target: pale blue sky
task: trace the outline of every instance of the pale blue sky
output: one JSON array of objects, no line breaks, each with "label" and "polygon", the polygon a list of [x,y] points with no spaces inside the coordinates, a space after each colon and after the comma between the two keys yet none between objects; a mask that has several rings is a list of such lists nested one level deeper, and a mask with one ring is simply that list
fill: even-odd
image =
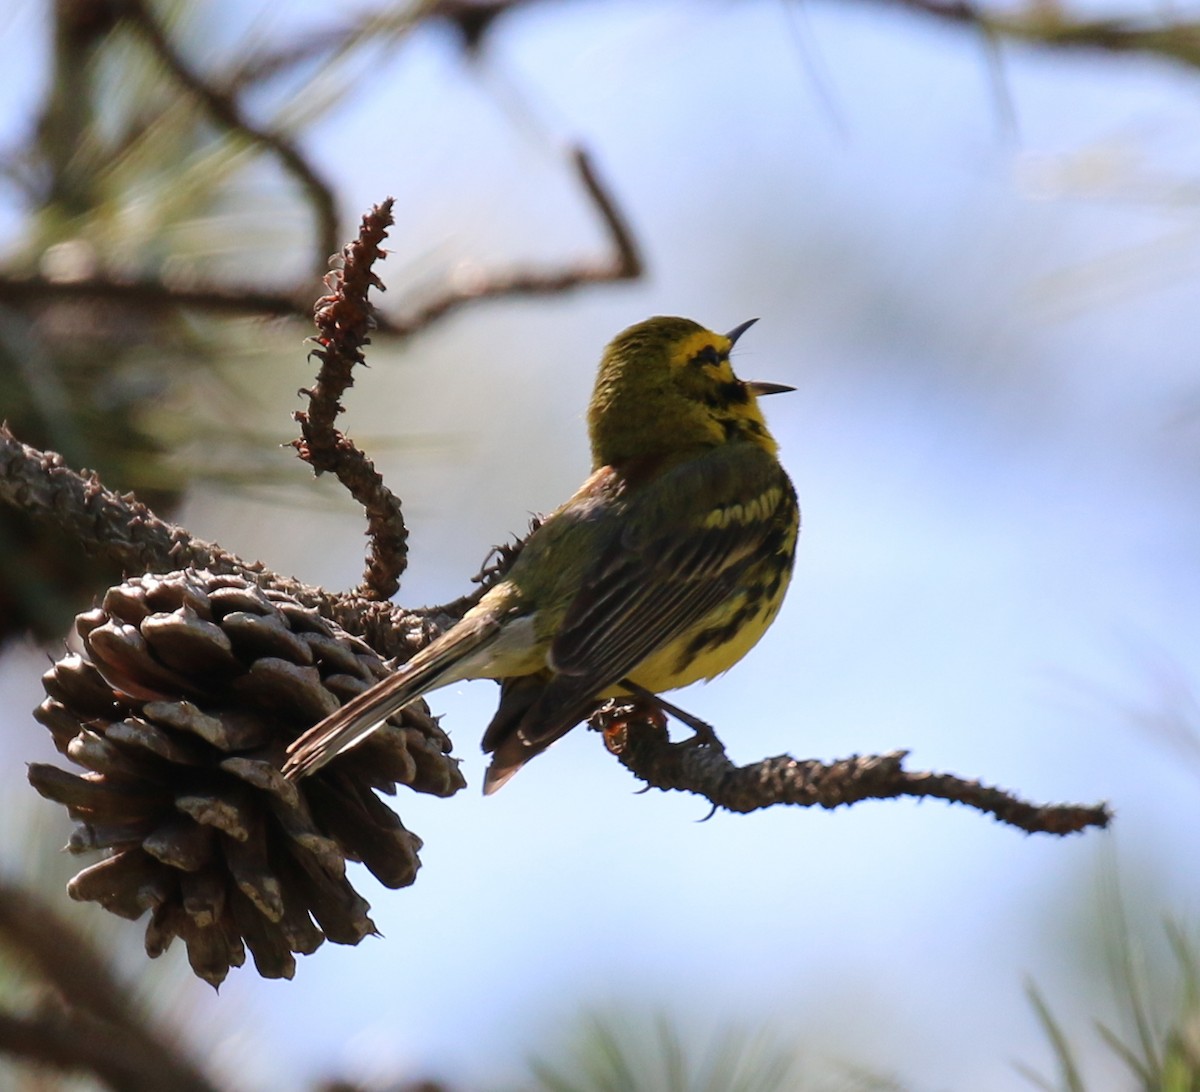
[{"label": "pale blue sky", "polygon": [[[385,938],[304,958],[292,984],[235,972],[216,998],[198,982],[184,995],[215,1028],[236,1028],[214,1054],[229,1059],[249,1037],[266,1067],[239,1065],[243,1087],[284,1088],[317,1069],[372,1073],[392,1063],[490,1089],[519,1081],[525,1056],[554,1042],[585,1005],[663,1005],[691,1036],[729,1020],[769,1024],[808,1055],[872,1064],[921,1088],[1018,1088],[1013,1059],[1050,1067],[1022,987],[1033,974],[1082,1037],[1088,1029],[1074,983],[1100,864],[1112,850],[1161,912],[1195,917],[1200,884],[1190,865],[1200,828],[1196,774],[1133,722],[1163,707],[1165,671],[1193,685],[1200,617],[1196,352],[1198,265],[1194,80],[1164,64],[1005,50],[1004,77],[1018,129],[1007,130],[981,47],[971,36],[873,5],[760,3],[535,5],[500,25],[484,73],[469,73],[446,35],[424,32],[307,141],[335,177],[349,216],[391,192],[399,199],[385,307],[470,261],[545,260],[594,250],[600,239],[554,152],[554,139],[584,140],[630,215],[651,267],[646,280],[554,300],[480,306],[395,353],[381,343],[348,403],[355,433],[404,439],[378,462],[406,501],[413,546],[406,602],[457,596],[489,546],[568,495],[587,469],[582,416],[599,350],[614,331],[651,313],[683,313],[720,329],[761,316],[737,350],[739,371],[799,388],[766,407],[806,513],[795,582],[779,624],[735,672],[678,700],[715,724],[739,761],[786,751],[820,758],[909,746],[912,765],[982,777],[1040,800],[1112,801],[1118,816],[1113,835],[1032,839],[943,804],[871,803],[833,814],[784,810],[699,824],[701,802],[636,789],[593,736],[579,730],[485,802],[477,740],[495,701],[492,683],[467,684],[437,699],[472,787],[451,802],[399,799],[402,818],[427,841],[417,885],[394,893],[362,880]],[[195,533],[330,586],[352,585],[361,565],[361,526],[352,510],[275,509],[198,490],[185,516]],[[36,670],[3,669],[9,754],[41,757],[41,731],[19,711],[37,702]],[[270,428],[284,429],[306,366],[301,345],[255,380]],[[37,61],[29,3],[0,41],[19,65]],[[0,135],[36,94],[33,69],[2,89]],[[536,121],[504,104],[527,101]]]}]

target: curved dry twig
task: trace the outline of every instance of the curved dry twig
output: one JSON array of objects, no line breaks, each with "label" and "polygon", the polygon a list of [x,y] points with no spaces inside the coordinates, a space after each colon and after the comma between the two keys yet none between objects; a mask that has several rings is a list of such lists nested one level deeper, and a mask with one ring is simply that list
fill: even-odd
[{"label": "curved dry twig", "polygon": [[599,214],[613,250],[607,258],[581,262],[543,270],[512,270],[491,275],[483,274],[470,286],[451,289],[406,317],[392,320],[391,329],[402,336],[409,336],[431,325],[464,306],[487,299],[561,294],[582,286],[639,278],[644,270],[644,264],[633,233],[615,199],[601,179],[586,148],[575,146],[569,152],[573,170],[589,199]]},{"label": "curved dry twig", "polygon": [[166,31],[148,5],[141,0],[127,0],[122,9],[123,14],[178,83],[197,99],[216,123],[268,150],[278,159],[283,168],[297,180],[312,206],[316,220],[315,268],[323,269],[328,256],[336,251],[339,238],[339,212],[333,190],[293,142],[280,133],[256,124],[243,111],[234,96],[211,85],[192,67],[175,47]]},{"label": "curved dry twig", "polygon": [[391,197],[363,217],[359,237],[343,249],[341,266],[326,277],[331,292],[316,303],[317,348],[312,355],[322,361],[314,387],[301,392],[309,398],[309,410],[294,413],[303,435],[292,444],[317,473],[333,472],[367,514],[370,544],[364,578],[356,594],[364,599],[387,600],[399,588],[399,578],[407,564],[407,532],[400,503],[365,454],[334,425],[343,408],[339,399],[353,383],[353,367],[364,362],[362,348],[370,342],[369,334],[374,326],[374,309],[368,298],[370,288],[384,289],[372,268],[386,253],[380,245],[393,221]]},{"label": "curved dry twig", "polygon": [[603,732],[607,744],[622,764],[650,787],[696,793],[717,807],[741,814],[776,805],[833,808],[870,799],[935,798],[975,808],[1024,831],[1066,835],[1092,827],[1106,828],[1113,817],[1107,805],[1033,804],[1006,791],[955,775],[903,769],[907,751],[899,750],[881,755],[854,756],[830,763],[779,756],[742,766],[735,765],[719,747],[670,742],[662,717],[648,716],[631,703],[609,703],[593,717],[592,725]]},{"label": "curved dry twig", "polygon": [[[638,278],[645,269],[635,238],[615,199],[600,178],[586,150],[577,146],[570,152],[572,165],[586,196],[597,211],[613,248],[609,258],[583,261],[545,270],[513,269],[482,275],[468,287],[450,287],[406,317],[395,318],[373,310],[373,330],[379,334],[409,339],[469,304],[505,297],[560,294],[582,286]],[[70,280],[51,279],[41,275],[11,275],[0,272],[0,301],[28,305],[59,299],[112,301],[147,308],[183,307],[221,314],[312,319],[313,309],[305,290],[265,290],[256,286],[209,283],[172,284],[158,278],[125,278],[102,274]],[[322,255],[334,252],[334,246],[321,250]]]}]

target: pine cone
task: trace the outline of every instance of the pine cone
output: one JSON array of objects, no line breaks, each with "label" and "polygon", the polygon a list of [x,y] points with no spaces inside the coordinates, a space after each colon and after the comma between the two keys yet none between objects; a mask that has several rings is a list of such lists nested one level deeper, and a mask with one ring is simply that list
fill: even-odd
[{"label": "pine cone", "polygon": [[250,952],[261,976],[291,978],[295,953],[311,954],[324,939],[352,945],[374,930],[367,903],[346,879],[345,860],[361,861],[385,885],[394,889],[414,882],[421,842],[371,790],[393,794],[397,785],[448,797],[464,785],[448,739],[421,705],[405,709],[362,744],[296,785],[280,775],[287,743],[388,671],[371,647],[283,593],[262,589],[241,578],[191,570],[132,579],[107,591],[101,607],[78,616],[75,625],[90,659],[68,654],[42,679],[49,697],[35,712],[61,752],[88,771],[82,776],[39,763],[30,766],[29,779],[40,794],[65,805],[78,824],[67,848],[76,854],[103,848],[107,855],[72,878],[67,891],[133,921],[151,910],[144,943],[152,959],[181,935],[194,972],[216,986]]}]

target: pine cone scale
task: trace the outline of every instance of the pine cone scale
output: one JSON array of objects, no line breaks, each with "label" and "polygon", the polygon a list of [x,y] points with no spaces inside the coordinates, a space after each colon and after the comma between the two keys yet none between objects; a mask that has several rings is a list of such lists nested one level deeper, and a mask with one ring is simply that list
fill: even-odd
[{"label": "pine cone scale", "polygon": [[153,958],[181,936],[194,972],[216,986],[250,953],[260,975],[291,978],[297,954],[311,954],[325,939],[351,945],[376,932],[367,903],[348,882],[346,860],[361,860],[389,888],[414,882],[422,843],[374,793],[395,794],[399,785],[435,795],[449,795],[464,785],[448,739],[420,702],[405,710],[370,740],[297,785],[279,773],[288,743],[351,696],[386,675],[389,666],[362,641],[280,592],[260,589],[243,578],[190,571],[133,578],[107,592],[101,606],[79,616],[76,626],[87,656],[67,655],[43,677],[48,697],[34,714],[50,731],[57,749],[87,771],[77,775],[41,763],[30,766],[29,779],[40,794],[63,805],[78,825],[67,846],[74,854],[100,849],[108,856],[78,873],[68,886],[70,896],[135,920],[150,910],[144,945]]}]

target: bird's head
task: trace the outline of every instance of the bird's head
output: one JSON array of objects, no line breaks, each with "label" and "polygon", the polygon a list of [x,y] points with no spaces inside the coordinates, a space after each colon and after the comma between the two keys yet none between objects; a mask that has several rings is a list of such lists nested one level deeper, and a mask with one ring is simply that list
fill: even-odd
[{"label": "bird's head", "polygon": [[595,467],[670,457],[729,442],[755,442],[774,454],[777,446],[769,432],[757,401],[760,396],[794,389],[783,385],[739,380],[732,368],[729,355],[736,341],[756,320],[747,321],[726,334],[715,333],[686,318],[653,317],[624,330],[609,344],[603,355],[589,411],[589,430]]}]

